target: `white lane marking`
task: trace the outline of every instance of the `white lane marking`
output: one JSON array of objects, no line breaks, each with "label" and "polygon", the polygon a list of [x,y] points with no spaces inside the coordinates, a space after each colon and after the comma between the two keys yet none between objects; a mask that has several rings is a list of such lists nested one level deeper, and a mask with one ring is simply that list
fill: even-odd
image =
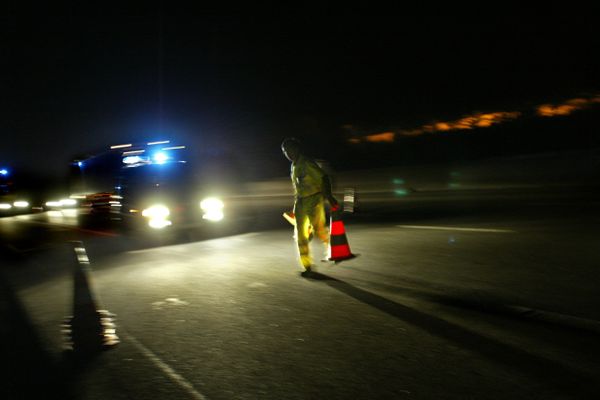
[{"label": "white lane marking", "polygon": [[446,231],[457,231],[474,232],[497,233],[518,233],[514,230],[504,229],[479,228],[471,228],[440,226],[430,226],[408,225],[397,225],[397,227],[413,229],[441,230]]},{"label": "white lane marking", "polygon": [[143,354],[171,379],[188,393],[192,398],[200,400],[208,400],[208,398],[196,390],[193,385],[162,360],[146,347],[131,335],[125,335],[128,340]]}]

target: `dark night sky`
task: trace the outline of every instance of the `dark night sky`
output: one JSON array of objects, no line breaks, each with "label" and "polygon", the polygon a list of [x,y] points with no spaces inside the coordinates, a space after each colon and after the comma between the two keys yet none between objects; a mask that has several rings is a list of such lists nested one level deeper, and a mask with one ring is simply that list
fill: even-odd
[{"label": "dark night sky", "polygon": [[66,162],[75,154],[117,143],[169,138],[197,146],[212,146],[245,153],[250,158],[280,158],[279,143],[284,136],[297,135],[313,146],[319,138],[336,136],[343,125],[351,125],[375,132],[392,127],[412,128],[433,120],[454,119],[477,110],[510,110],[597,92],[600,88],[596,55],[599,43],[594,13],[560,14],[560,10],[551,15],[495,16],[486,13],[477,17],[348,14],[340,15],[311,13],[295,17],[257,18],[239,14],[208,13],[178,18],[155,14],[105,17],[61,16],[26,18],[9,14],[0,18],[2,40],[0,49],[2,78],[0,163],[57,175],[65,171]]}]

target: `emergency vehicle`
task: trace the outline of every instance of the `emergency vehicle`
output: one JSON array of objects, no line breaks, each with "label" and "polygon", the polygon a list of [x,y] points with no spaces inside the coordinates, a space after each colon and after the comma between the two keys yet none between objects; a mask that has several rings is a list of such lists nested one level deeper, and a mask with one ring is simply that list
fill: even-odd
[{"label": "emergency vehicle", "polygon": [[77,158],[72,162],[70,175],[71,197],[79,201],[81,213],[91,221],[111,221],[130,227],[144,227],[156,230],[197,227],[207,225],[230,225],[234,222],[238,223],[248,216],[230,207],[230,199],[239,194],[241,186],[233,163],[224,156],[208,156],[193,152],[184,145],[176,145],[166,141],[112,145],[108,150],[92,155]]},{"label": "emergency vehicle", "polygon": [[0,167],[0,217],[31,212],[32,208],[31,200],[28,195],[19,191],[13,177],[13,172],[8,168]]}]

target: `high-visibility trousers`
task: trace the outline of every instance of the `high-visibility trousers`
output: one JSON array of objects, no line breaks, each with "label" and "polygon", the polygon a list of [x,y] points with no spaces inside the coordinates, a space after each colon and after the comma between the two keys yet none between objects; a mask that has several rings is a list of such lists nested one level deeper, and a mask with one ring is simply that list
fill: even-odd
[{"label": "high-visibility trousers", "polygon": [[324,246],[324,253],[326,254],[329,242],[329,233],[326,221],[324,199],[322,193],[318,193],[313,195],[302,198],[297,198],[294,207],[294,211],[296,220],[295,231],[295,237],[298,247],[300,262],[305,269],[312,265],[312,259],[309,245],[311,230],[312,234],[320,239]]}]

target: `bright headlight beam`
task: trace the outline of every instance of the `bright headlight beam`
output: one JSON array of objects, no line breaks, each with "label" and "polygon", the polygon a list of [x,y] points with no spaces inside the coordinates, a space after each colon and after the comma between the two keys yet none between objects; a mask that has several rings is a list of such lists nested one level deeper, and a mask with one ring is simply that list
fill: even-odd
[{"label": "bright headlight beam", "polygon": [[164,205],[157,204],[150,207],[142,211],[142,215],[148,219],[148,224],[151,228],[156,229],[161,229],[171,225],[172,223],[168,218],[170,214],[170,210]]},{"label": "bright headlight beam", "polygon": [[202,200],[200,204],[201,209],[206,211],[215,210],[221,210],[224,208],[224,204],[220,199],[216,198],[207,198],[203,200]]},{"label": "bright headlight beam", "polygon": [[224,209],[224,203],[220,199],[216,198],[208,198],[201,201],[200,206],[203,211],[204,211],[203,218],[204,219],[215,222],[220,221],[224,218],[223,207]]},{"label": "bright headlight beam", "polygon": [[161,219],[159,218],[165,219],[170,215],[170,211],[167,206],[161,205],[155,205],[143,210],[142,215],[149,218],[156,219]]},{"label": "bright headlight beam", "polygon": [[29,202],[25,201],[16,201],[12,204],[16,207],[20,208],[24,208],[29,206]]},{"label": "bright headlight beam", "polygon": [[63,206],[73,206],[77,204],[77,201],[73,199],[61,199],[60,201],[60,205]]},{"label": "bright headlight beam", "polygon": [[7,203],[0,203],[0,210],[7,210],[12,208],[12,205],[11,205]]}]

